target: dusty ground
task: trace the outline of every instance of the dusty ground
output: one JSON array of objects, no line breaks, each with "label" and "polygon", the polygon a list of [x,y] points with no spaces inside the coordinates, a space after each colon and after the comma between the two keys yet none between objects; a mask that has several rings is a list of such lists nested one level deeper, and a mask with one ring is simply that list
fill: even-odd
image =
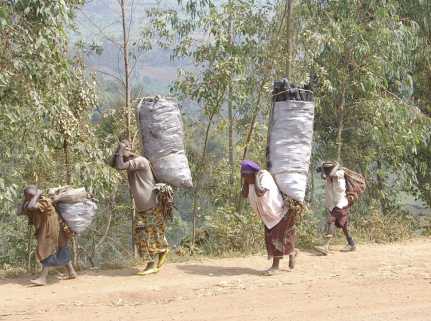
[{"label": "dusty ground", "polygon": [[301,251],[295,270],[289,270],[285,259],[283,263],[284,274],[268,277],[262,275],[262,271],[269,267],[270,262],[262,255],[235,259],[213,259],[177,264],[167,262],[156,275],[136,276],[137,269],[115,270],[106,271],[100,270],[81,273],[76,280],[61,281],[54,275],[49,275],[47,287],[35,287],[31,285],[26,278],[0,280],[0,320],[162,320],[315,320],[319,321],[336,320],[344,321],[405,320],[431,320],[431,238],[400,243],[381,245],[360,245],[355,253],[339,253],[340,246],[332,247],[332,253],[326,257],[319,256],[311,252]]}]

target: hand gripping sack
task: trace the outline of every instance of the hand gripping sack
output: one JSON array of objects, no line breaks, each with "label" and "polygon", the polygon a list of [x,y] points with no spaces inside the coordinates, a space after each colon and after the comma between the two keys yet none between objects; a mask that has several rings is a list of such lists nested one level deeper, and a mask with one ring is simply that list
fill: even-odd
[{"label": "hand gripping sack", "polygon": [[360,174],[349,169],[345,167],[341,167],[341,168],[344,172],[347,185],[346,192],[348,200],[348,206],[350,207],[356,203],[361,195],[364,193],[366,186],[366,182],[364,177]]},{"label": "hand gripping sack", "polygon": [[166,183],[174,187],[181,188],[187,188],[192,187],[192,178],[185,150],[185,141],[184,132],[181,114],[176,102],[173,98],[168,98],[157,96],[153,98],[143,98],[138,101],[136,112],[137,119],[143,156],[149,160],[157,181],[161,183]]},{"label": "hand gripping sack", "polygon": [[304,202],[311,154],[314,117],[314,111],[315,107],[314,102],[306,101],[298,101],[289,100],[283,101],[273,102],[268,132],[267,165],[267,169],[271,172],[280,191],[284,194],[299,202]]}]

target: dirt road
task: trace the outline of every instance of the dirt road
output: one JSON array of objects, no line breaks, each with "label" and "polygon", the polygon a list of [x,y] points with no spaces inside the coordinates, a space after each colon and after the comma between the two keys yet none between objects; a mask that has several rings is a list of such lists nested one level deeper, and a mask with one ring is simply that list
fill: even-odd
[{"label": "dirt road", "polygon": [[188,320],[315,320],[319,321],[338,320],[342,321],[407,320],[431,320],[431,238],[400,243],[381,245],[359,245],[356,252],[348,253],[339,252],[340,247],[333,247],[330,255],[323,257],[311,252],[301,251],[295,270],[288,270],[287,260],[282,261],[283,274],[274,276],[262,276],[262,271],[269,267],[270,263],[264,256],[253,256],[235,259],[213,259],[177,264],[167,262],[156,275],[136,276],[137,269],[115,270],[101,270],[82,272],[76,280],[61,281],[54,275],[49,275],[47,287],[32,287],[27,278],[0,280],[0,320],[86,320]]}]

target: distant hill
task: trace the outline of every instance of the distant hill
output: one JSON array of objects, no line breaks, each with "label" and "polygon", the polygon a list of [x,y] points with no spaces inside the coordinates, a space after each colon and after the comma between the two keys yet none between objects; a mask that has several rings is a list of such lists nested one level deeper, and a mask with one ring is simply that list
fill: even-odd
[{"label": "distant hill", "polygon": [[[87,62],[90,67],[101,72],[98,76],[107,79],[113,78],[108,75],[118,76],[124,69],[124,64],[119,48],[102,36],[104,35],[120,43],[123,41],[123,33],[121,19],[121,8],[116,0],[107,0],[103,1],[96,0],[87,2],[81,10],[77,14],[77,24],[78,32],[70,35],[71,42],[83,41],[88,44],[93,44],[102,47],[104,52],[100,55],[93,54],[87,58]],[[136,65],[133,76],[133,80],[134,84],[139,86],[146,94],[165,94],[169,91],[168,87],[171,82],[175,80],[178,68],[182,63],[178,61],[171,61],[170,56],[171,52],[156,47],[150,51],[143,54]],[[141,25],[146,22],[143,19],[146,11],[157,5],[157,2],[127,1],[128,5],[126,14],[129,22],[132,21],[131,27],[129,31],[130,38],[139,31]],[[168,1],[166,5],[170,5],[173,8],[181,9],[175,1]]]}]

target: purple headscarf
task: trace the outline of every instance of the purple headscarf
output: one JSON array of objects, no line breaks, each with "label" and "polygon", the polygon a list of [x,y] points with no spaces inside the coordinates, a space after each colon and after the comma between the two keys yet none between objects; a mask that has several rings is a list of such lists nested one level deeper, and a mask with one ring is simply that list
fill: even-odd
[{"label": "purple headscarf", "polygon": [[254,174],[254,172],[258,171],[262,168],[260,166],[253,162],[249,160],[243,160],[242,162],[241,169],[241,173],[245,175],[250,175]]}]

